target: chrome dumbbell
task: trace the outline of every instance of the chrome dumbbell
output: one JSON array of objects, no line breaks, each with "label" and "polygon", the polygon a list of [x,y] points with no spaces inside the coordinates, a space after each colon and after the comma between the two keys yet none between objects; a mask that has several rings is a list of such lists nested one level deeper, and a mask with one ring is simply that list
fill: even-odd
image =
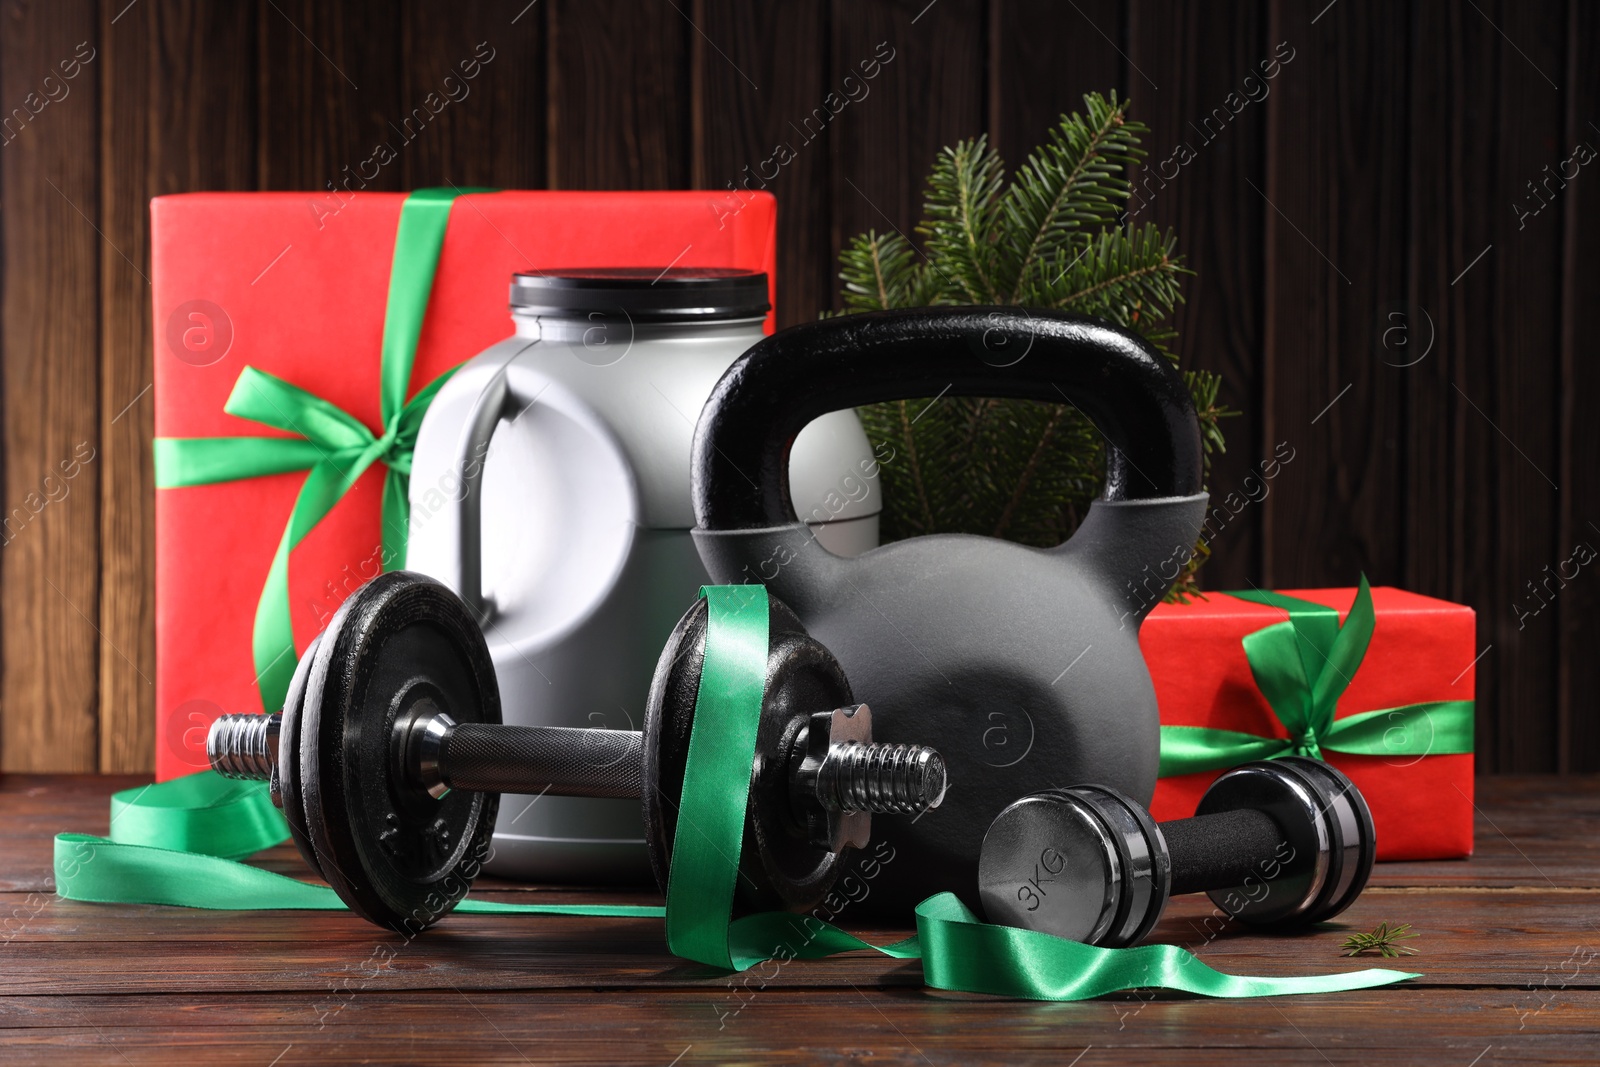
[{"label": "chrome dumbbell", "polygon": [[1219,776],[1205,794],[1194,817],[1156,824],[1141,805],[1116,790],[1092,785],[1040,792],[1013,803],[994,820],[983,843],[979,869],[980,900],[990,921],[1052,933],[1090,944],[1117,947],[1140,941],[1157,922],[1170,896],[1205,891],[1219,908],[1240,922],[1278,930],[1329,920],[1350,905],[1365,887],[1375,858],[1375,835],[1371,815],[1358,789],[1340,772],[1321,760],[1287,757],[1242,765]]}]

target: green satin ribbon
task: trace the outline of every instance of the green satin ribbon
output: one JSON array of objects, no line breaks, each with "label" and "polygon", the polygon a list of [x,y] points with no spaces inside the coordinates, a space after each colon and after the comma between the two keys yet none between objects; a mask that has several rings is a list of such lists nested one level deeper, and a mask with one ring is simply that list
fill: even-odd
[{"label": "green satin ribbon", "polygon": [[764,585],[702,587],[708,610],[706,651],[699,683],[674,836],[667,895],[666,932],[668,947],[674,954],[725,969],[743,969],[734,962],[730,927],[760,713],[763,700],[769,635],[768,601]]},{"label": "green satin ribbon", "polygon": [[[224,858],[66,832],[55,837],[54,860],[58,895],[68,899],[100,903],[142,903],[215,910],[342,910],[346,907],[333,890]],[[508,904],[469,899],[458,904],[456,911],[484,914],[557,914],[612,917],[662,917],[664,909],[654,906],[612,905]]]},{"label": "green satin ribbon", "polygon": [[1247,761],[1293,754],[1321,759],[1324,750],[1363,755],[1414,757],[1473,752],[1474,702],[1470,700],[1422,702],[1335,718],[1336,704],[1361,665],[1375,629],[1375,614],[1368,582],[1362,574],[1351,610],[1342,626],[1335,609],[1270,591],[1254,590],[1232,592],[1226,595],[1287,610],[1289,619],[1244,636],[1242,644],[1256,684],[1289,736],[1284,739],[1206,727],[1162,725],[1159,775],[1164,777],[1232,767]]},{"label": "green satin ribbon", "polygon": [[[764,961],[817,958],[847,951],[871,950],[896,959],[921,959],[927,984],[935,988],[1045,1000],[1078,1000],[1126,989],[1160,987],[1217,997],[1251,997],[1362,989],[1420,976],[1380,968],[1311,977],[1253,977],[1219,973],[1176,945],[1151,945],[1127,950],[1095,947],[1037,932],[981,923],[952,893],[938,893],[916,906],[917,936],[879,947],[812,916],[765,912],[731,920],[768,649],[768,598],[763,586],[704,588],[708,611],[706,650],[690,740],[665,908],[618,905],[506,904],[467,899],[456,910],[481,914],[544,914],[664,918],[668,948],[683,957],[725,970],[743,970]],[[63,833],[55,839],[56,890],[64,898],[94,902],[147,903],[223,910],[344,908],[334,891],[226,859],[266,835],[282,841],[287,827],[241,825],[234,840],[219,825],[202,832],[181,826],[184,800],[212,802],[190,810],[196,820],[215,820],[213,811],[228,805],[259,806],[266,790],[203,774],[117,795],[110,839]],[[178,851],[169,846],[180,841],[212,852]]]},{"label": "green satin ribbon", "polygon": [[1040,932],[982,923],[951,893],[940,893],[923,901],[916,910],[925,982],[934,988],[1049,1001],[1079,1000],[1135,988],[1164,988],[1218,998],[1243,998],[1346,991],[1390,984],[1422,975],[1381,968],[1312,976],[1278,977],[1234,975],[1216,971],[1180,945],[1155,944],[1123,949],[1091,946]]},{"label": "green satin ribbon", "polygon": [[110,800],[110,841],[133,844],[160,842],[165,849],[238,859],[287,840],[289,831],[283,816],[273,804],[266,783],[228,779],[208,770],[154,785],[117,792]]},{"label": "green satin ribbon", "polygon": [[296,664],[288,588],[289,554],[376,461],[387,467],[382,499],[382,545],[385,570],[405,565],[409,519],[409,476],[417,433],[428,407],[454,369],[437,377],[406,402],[416,350],[453,201],[462,193],[483,191],[448,189],[415,190],[404,202],[397,227],[381,349],[380,392],[380,435],[333,403],[252,366],[244,367],[224,408],[226,413],[296,435],[292,437],[159,438],[153,442],[157,489],[197,486],[298,471],[307,471],[270,566],[257,607],[253,635],[253,657],[264,711],[276,711],[282,704]]}]

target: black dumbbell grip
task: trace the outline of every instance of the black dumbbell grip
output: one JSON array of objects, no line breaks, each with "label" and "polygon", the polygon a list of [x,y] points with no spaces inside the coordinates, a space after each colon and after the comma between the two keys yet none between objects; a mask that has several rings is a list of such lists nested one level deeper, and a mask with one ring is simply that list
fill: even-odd
[{"label": "black dumbbell grip", "polygon": [[1256,882],[1270,881],[1287,860],[1287,841],[1277,822],[1263,811],[1256,809],[1240,809],[1160,823],[1159,828],[1167,844],[1171,865],[1171,894],[1175,895],[1244,886],[1252,879]]},{"label": "black dumbbell grip", "polygon": [[441,745],[439,771],[444,783],[454,789],[485,792],[586,797],[640,798],[642,786],[643,733],[635,731],[549,727],[530,727],[468,723],[455,726]]}]

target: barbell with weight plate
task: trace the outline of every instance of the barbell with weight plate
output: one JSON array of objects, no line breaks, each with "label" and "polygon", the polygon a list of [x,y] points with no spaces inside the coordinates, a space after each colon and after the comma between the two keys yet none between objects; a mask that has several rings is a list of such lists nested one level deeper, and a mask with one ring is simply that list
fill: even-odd
[{"label": "barbell with weight plate", "polygon": [[[268,780],[300,853],[356,913],[379,925],[413,933],[443,918],[465,895],[489,851],[499,793],[641,798],[653,870],[666,886],[706,648],[709,607],[702,598],[682,617],[662,651],[649,695],[644,732],[503,725],[494,671],[482,632],[459,597],[431,577],[399,571],[379,576],[352,595],[302,656],[280,714],[223,716],[212,725],[207,746],[212,768],[229,777]],[[873,743],[870,709],[857,703],[835,658],[781,602],[768,598],[768,648],[738,887],[745,910],[808,910],[824,897],[838,873],[843,850],[868,843],[871,814],[918,814],[941,803],[945,789],[945,764],[937,751],[919,745]]]}]

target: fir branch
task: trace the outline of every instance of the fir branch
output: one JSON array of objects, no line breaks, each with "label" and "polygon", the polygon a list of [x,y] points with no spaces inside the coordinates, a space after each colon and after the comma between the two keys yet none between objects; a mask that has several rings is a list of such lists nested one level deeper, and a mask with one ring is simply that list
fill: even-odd
[{"label": "fir branch", "polygon": [[[1183,267],[1177,254],[1175,235],[1148,224],[1141,231],[1110,230],[1089,241],[1087,247],[1068,262],[1065,251],[1058,253],[1054,281],[1036,288],[1037,304],[1054,308],[1089,313],[1104,313],[1107,309],[1126,308],[1134,312],[1126,324],[1136,329],[1140,317],[1166,318],[1182,300],[1181,276],[1192,272]],[[1146,303],[1149,309],[1137,308]]]},{"label": "fir branch", "polygon": [[840,254],[840,276],[844,284],[844,303],[848,312],[883,310],[894,307],[915,306],[932,301],[927,281],[929,270],[927,264],[916,262],[919,255],[907,239],[899,234],[880,234],[871,230],[851,240]]},{"label": "fir branch", "polygon": [[1380,923],[1371,933],[1357,933],[1345,938],[1340,947],[1348,950],[1344,955],[1353,957],[1369,951],[1375,951],[1385,958],[1396,958],[1404,954],[1415,954],[1417,949],[1396,943],[1401,941],[1416,938],[1418,934],[1409,932],[1412,924],[1406,923],[1392,926],[1386,921]]},{"label": "fir branch", "polygon": [[925,531],[933,532],[935,521],[928,498],[917,453],[912,425],[915,420],[909,418],[908,402],[900,399],[897,403],[901,423],[903,439],[908,456],[911,480],[916,489],[917,497],[921,509]]},{"label": "fir branch", "polygon": [[1115,221],[1119,202],[1130,197],[1123,171],[1146,154],[1136,146],[1145,126],[1125,120],[1127,101],[1119,102],[1114,91],[1109,101],[1094,94],[1085,98],[1088,119],[1078,115],[1064,116],[1059,125],[1048,134],[1049,142],[1027,158],[1003,203],[1012,240],[1026,239],[1025,251],[1008,270],[1010,303],[1026,303],[1029,275],[1035,264],[1055,253],[1081,225],[1104,225]]},{"label": "fir branch", "polygon": [[917,230],[926,236],[929,258],[948,267],[949,280],[968,304],[997,303],[1001,301],[993,280],[1001,247],[996,244],[1000,218],[1000,195],[1004,182],[1004,168],[997,154],[988,149],[985,136],[941,149],[927,184],[926,219]]},{"label": "fir branch", "polygon": [[1222,381],[1221,376],[1209,371],[1197,370],[1184,372],[1184,377],[1194,401],[1202,432],[1202,445],[1207,456],[1226,451],[1226,442],[1219,423],[1221,419],[1239,416],[1240,412],[1218,403],[1218,397]]},{"label": "fir branch", "polygon": [[871,280],[877,295],[878,307],[886,309],[892,306],[888,291],[883,264],[884,254],[884,243],[874,240],[869,240],[868,248],[870,253],[871,263]]},{"label": "fir branch", "polygon": [[1014,489],[991,535],[998,538],[1004,536],[1019,505],[1029,488],[1042,457],[1046,454],[1057,427],[1066,412],[1065,408],[1055,407],[1033,451],[1016,481]]}]

